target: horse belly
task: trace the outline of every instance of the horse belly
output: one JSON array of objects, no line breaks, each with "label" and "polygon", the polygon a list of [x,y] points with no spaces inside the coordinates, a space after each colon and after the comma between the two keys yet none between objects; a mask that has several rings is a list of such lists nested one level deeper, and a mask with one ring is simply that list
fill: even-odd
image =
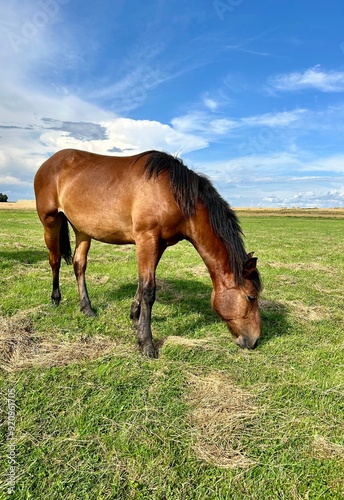
[{"label": "horse belly", "polygon": [[100,198],[98,202],[88,199],[84,199],[83,206],[83,210],[76,210],[72,203],[68,203],[68,198],[61,208],[70,222],[76,230],[85,234],[93,239],[103,242],[113,244],[123,244],[134,243],[132,221],[130,209],[130,204],[120,204],[128,208],[123,209],[117,203],[109,207],[109,203],[104,203]]},{"label": "horse belly", "polygon": [[113,244],[126,244],[135,243],[132,232],[131,228],[126,225],[122,225],[118,220],[116,225],[107,226],[104,224],[100,227],[96,225],[95,226],[89,225],[88,230],[89,236],[93,239],[106,243]]}]

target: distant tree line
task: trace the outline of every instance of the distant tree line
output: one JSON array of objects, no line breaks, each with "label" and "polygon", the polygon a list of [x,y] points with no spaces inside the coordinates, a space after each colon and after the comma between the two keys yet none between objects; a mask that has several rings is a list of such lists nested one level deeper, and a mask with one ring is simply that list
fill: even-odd
[{"label": "distant tree line", "polygon": [[8,196],[5,194],[0,193],[0,202],[7,202],[8,200]]}]

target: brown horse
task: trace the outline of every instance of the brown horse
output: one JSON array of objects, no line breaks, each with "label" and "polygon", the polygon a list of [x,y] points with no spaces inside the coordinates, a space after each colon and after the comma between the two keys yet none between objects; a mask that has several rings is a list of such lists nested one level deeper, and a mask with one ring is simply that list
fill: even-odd
[{"label": "brown horse", "polygon": [[44,235],[53,276],[52,302],[56,305],[60,303],[59,274],[61,255],[69,264],[72,260],[67,221],[71,224],[76,236],[76,247],[73,258],[74,269],[79,291],[81,311],[87,315],[94,315],[88,294],[85,279],[87,256],[92,239],[112,244],[136,244],[139,279],[137,291],[131,307],[131,318],[136,326],[138,342],[144,354],[150,357],[158,356],[152,341],[151,324],[151,310],[156,297],[155,270],[165,249],[183,239],[190,241],[199,253],[208,269],[213,284],[212,305],[220,317],[224,319],[240,347],[252,349],[256,347],[260,334],[260,317],[257,297],[261,287],[259,274],[256,268],[257,259],[246,253],[243,243],[241,230],[235,213],[221,197],[208,179],[187,168],[181,160],[162,152],[152,151],[129,157],[104,156],[76,150],[62,150],[44,162],[36,174],[34,184],[38,215],[44,227]]}]

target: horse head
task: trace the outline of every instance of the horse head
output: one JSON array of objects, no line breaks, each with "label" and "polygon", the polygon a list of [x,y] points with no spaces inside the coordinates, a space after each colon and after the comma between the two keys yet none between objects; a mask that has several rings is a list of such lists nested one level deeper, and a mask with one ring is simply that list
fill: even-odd
[{"label": "horse head", "polygon": [[251,253],[243,266],[243,282],[238,285],[235,281],[231,273],[226,274],[220,284],[214,288],[212,295],[212,306],[217,313],[226,323],[234,338],[236,344],[241,348],[245,348],[252,349],[256,348],[261,332],[261,323],[258,302],[258,296],[260,288],[259,274],[256,268],[257,258],[252,257],[253,253]]}]

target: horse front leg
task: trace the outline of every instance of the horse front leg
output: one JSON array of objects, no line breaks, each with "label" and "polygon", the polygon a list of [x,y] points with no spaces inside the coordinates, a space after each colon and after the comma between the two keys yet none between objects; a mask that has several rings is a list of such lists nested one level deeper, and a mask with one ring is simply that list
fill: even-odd
[{"label": "horse front leg", "polygon": [[74,229],[76,236],[76,247],[75,252],[73,258],[73,263],[74,271],[77,282],[80,301],[80,311],[84,313],[87,316],[95,316],[95,312],[92,309],[90,301],[86,284],[85,274],[87,265],[87,255],[90,247],[91,241],[89,237],[84,234],[79,232]]},{"label": "horse front leg", "polygon": [[148,357],[154,358],[158,358],[158,353],[154,346],[152,337],[151,324],[151,313],[153,305],[155,301],[156,286],[155,282],[155,278],[154,276],[147,280],[140,278],[139,279],[142,284],[141,287],[142,292],[141,295],[140,311],[138,320],[136,321],[137,337],[138,343],[142,351],[142,353]]},{"label": "horse front leg", "polygon": [[138,344],[142,350],[143,354],[154,359],[158,357],[158,353],[154,346],[152,337],[151,324],[151,314],[153,305],[155,301],[156,288],[155,275],[156,267],[162,254],[166,247],[157,239],[146,234],[136,241],[137,251],[137,258],[139,274],[139,282],[137,291],[131,307],[131,318],[136,328]]},{"label": "horse front leg", "polygon": [[137,328],[139,319],[140,318],[142,290],[141,291],[140,281],[133,301],[131,306],[130,317],[130,318],[133,322],[134,327]]}]

